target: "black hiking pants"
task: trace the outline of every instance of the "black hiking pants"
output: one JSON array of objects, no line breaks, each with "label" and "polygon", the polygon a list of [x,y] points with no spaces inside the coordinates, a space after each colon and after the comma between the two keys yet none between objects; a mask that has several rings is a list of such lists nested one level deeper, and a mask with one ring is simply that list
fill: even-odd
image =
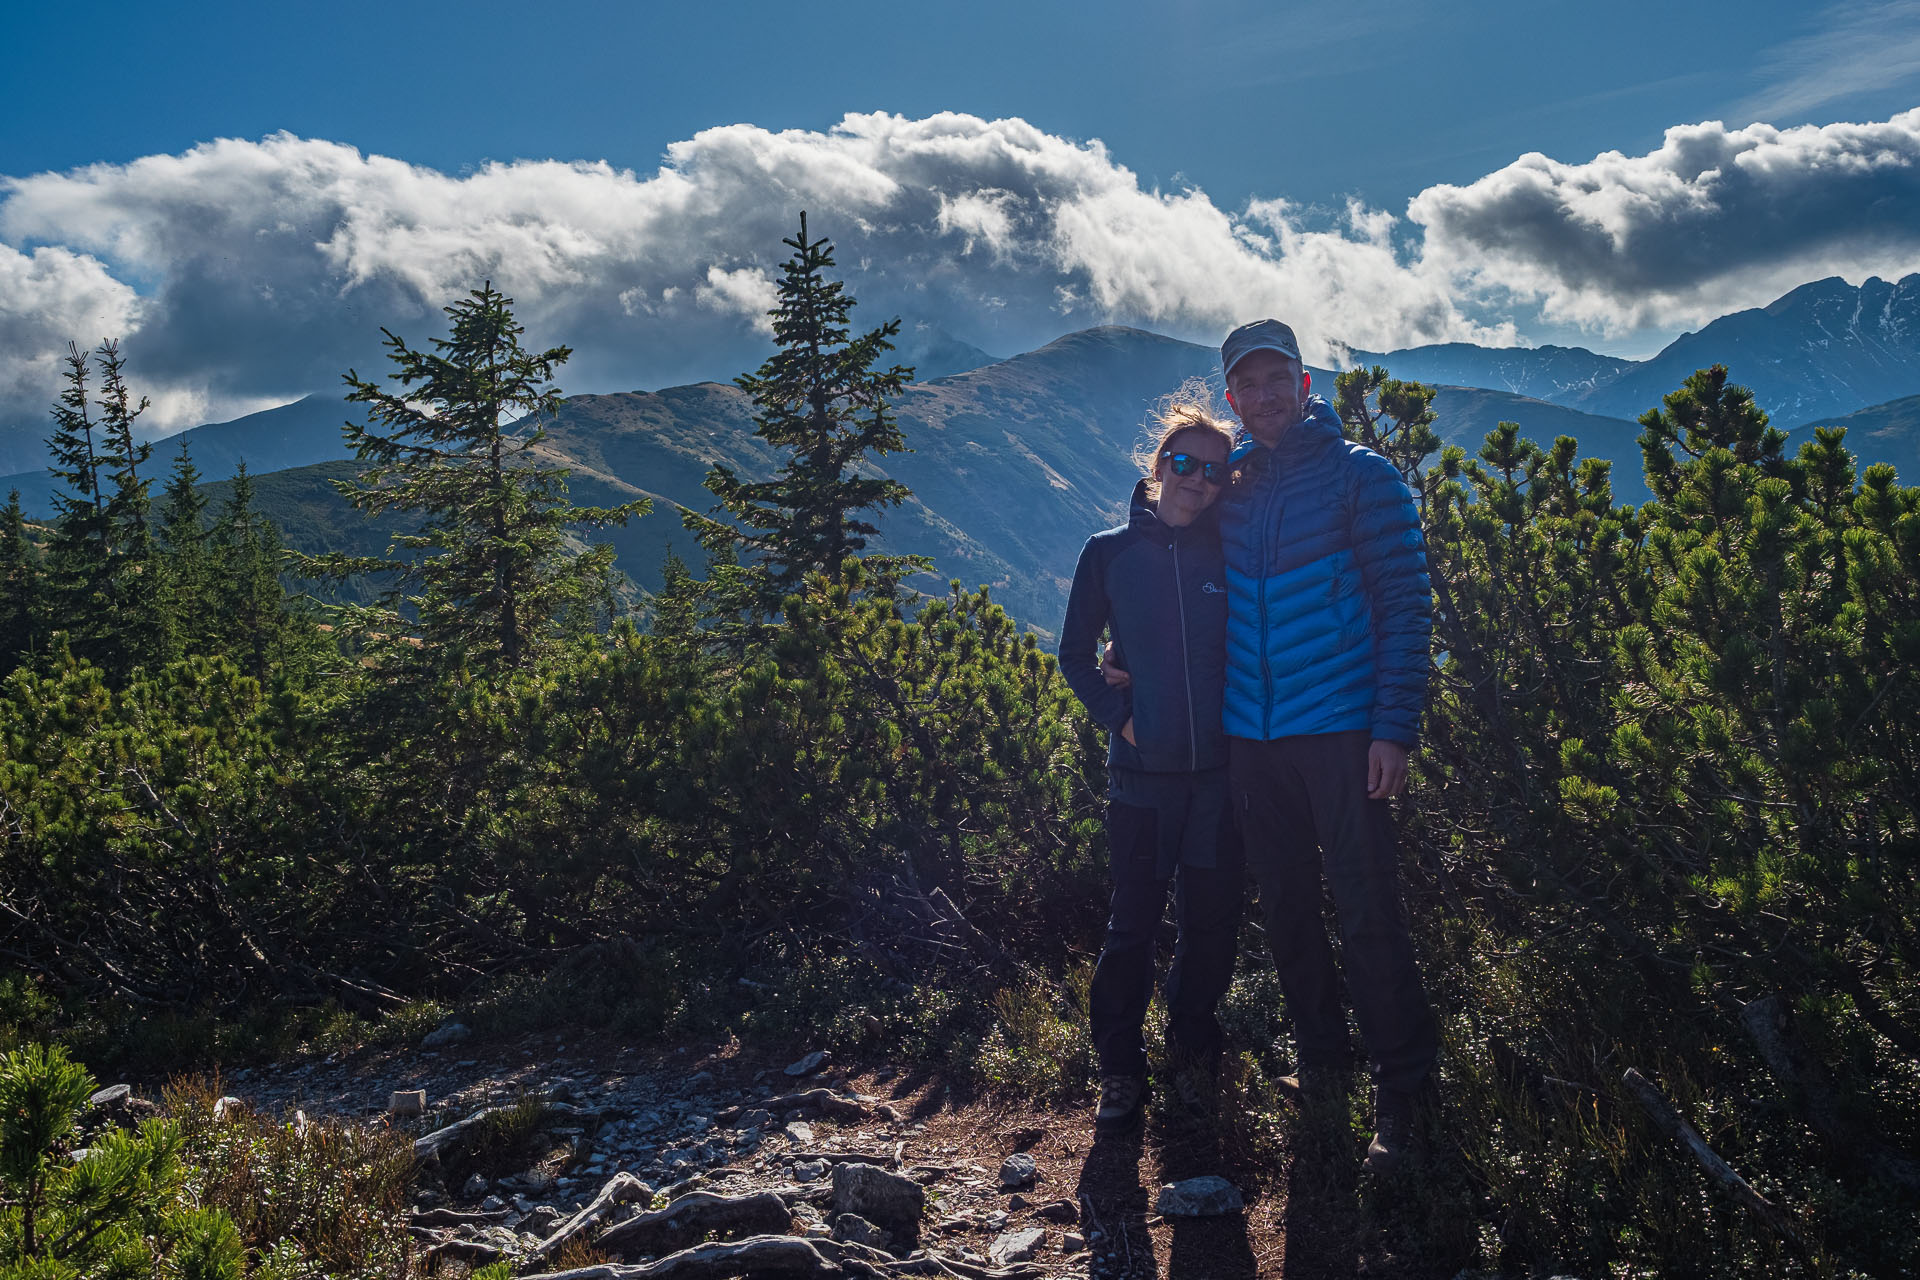
[{"label": "black hiking pants", "polygon": [[1154,984],[1155,946],[1170,886],[1174,891],[1177,941],[1163,989],[1169,1016],[1167,1038],[1172,1055],[1212,1066],[1224,1037],[1214,1012],[1231,979],[1244,894],[1243,855],[1230,813],[1221,813],[1213,867],[1163,868],[1156,811],[1110,800],[1107,819],[1113,889],[1108,930],[1089,993],[1089,1018],[1100,1071],[1103,1075],[1145,1075],[1147,1066],[1143,1027]]},{"label": "black hiking pants", "polygon": [[1426,1082],[1437,1060],[1438,1030],[1418,972],[1398,880],[1398,846],[1388,804],[1365,796],[1370,732],[1358,731],[1262,740],[1231,739],[1231,788],[1246,843],[1247,865],[1259,887],[1268,940],[1293,1027],[1299,1068],[1350,1070],[1352,1055],[1340,990],[1340,975],[1323,916],[1323,880],[1333,899],[1347,987],[1376,1082],[1387,1089],[1413,1094]]}]

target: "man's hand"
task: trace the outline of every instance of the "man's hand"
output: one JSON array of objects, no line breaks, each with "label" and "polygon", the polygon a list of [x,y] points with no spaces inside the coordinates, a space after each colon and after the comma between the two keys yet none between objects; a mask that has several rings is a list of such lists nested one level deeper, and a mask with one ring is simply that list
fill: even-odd
[{"label": "man's hand", "polygon": [[[1129,688],[1131,681],[1130,672],[1114,663],[1117,652],[1115,645],[1110,641],[1103,648],[1101,664],[1101,671],[1106,683],[1111,687],[1120,688]],[[1130,733],[1127,740],[1132,741]]]},{"label": "man's hand", "polygon": [[1133,718],[1131,716],[1122,727],[1120,731],[1121,736],[1131,745],[1138,746],[1134,736],[1134,731],[1133,727],[1134,723]]},{"label": "man's hand", "polygon": [[1368,755],[1368,800],[1382,800],[1401,794],[1405,789],[1408,777],[1408,750],[1400,744],[1384,740],[1373,740]]}]

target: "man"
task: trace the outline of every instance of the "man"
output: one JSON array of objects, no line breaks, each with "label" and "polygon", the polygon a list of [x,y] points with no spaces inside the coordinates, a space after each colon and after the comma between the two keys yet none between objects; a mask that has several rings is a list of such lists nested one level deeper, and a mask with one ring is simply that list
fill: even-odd
[{"label": "man", "polygon": [[1314,395],[1291,328],[1271,319],[1234,329],[1221,348],[1227,396],[1247,435],[1230,458],[1236,480],[1218,503],[1228,588],[1228,667],[1223,721],[1229,737],[1231,794],[1240,814],[1248,865],[1260,886],[1268,937],[1295,1031],[1299,1073],[1293,1093],[1339,1092],[1353,1064],[1333,953],[1322,919],[1322,876],[1331,892],[1340,931],[1346,982],[1375,1078],[1376,1134],[1368,1149],[1367,1168],[1383,1173],[1401,1162],[1412,1136],[1416,1098],[1429,1088],[1439,1037],[1418,973],[1397,881],[1397,843],[1386,801],[1403,790],[1424,704],[1432,601],[1417,508],[1401,476],[1383,456],[1345,440],[1331,405]]}]

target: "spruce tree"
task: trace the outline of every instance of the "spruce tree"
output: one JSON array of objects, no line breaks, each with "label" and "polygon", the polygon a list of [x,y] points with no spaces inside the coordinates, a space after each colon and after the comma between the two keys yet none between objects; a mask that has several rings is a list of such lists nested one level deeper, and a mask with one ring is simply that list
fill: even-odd
[{"label": "spruce tree", "polygon": [[159,534],[163,549],[162,563],[165,603],[171,631],[184,652],[204,652],[212,635],[215,619],[209,537],[204,519],[208,499],[199,489],[201,477],[184,442],[168,478],[160,510]]},{"label": "spruce tree", "polygon": [[370,514],[397,509],[424,517],[420,531],[395,536],[402,558],[323,556],[304,559],[303,573],[337,578],[358,573],[386,573],[396,583],[382,599],[390,608],[414,610],[426,645],[451,656],[467,654],[483,666],[518,667],[542,641],[576,624],[593,608],[612,608],[613,549],[603,545],[578,554],[566,545],[569,529],[622,524],[651,506],[645,499],[610,508],[579,507],[566,501],[566,470],[541,464],[536,450],[562,399],[552,374],[572,353],[563,346],[535,353],[523,348],[511,301],[489,284],[447,308],[451,333],[423,352],[383,329],[398,383],[392,391],[349,370],[350,400],[369,406],[370,423],[345,426],[345,439],[371,467],[339,488],[354,506]]},{"label": "spruce tree", "polygon": [[285,555],[273,522],[255,508],[253,482],[243,462],[238,468],[221,513],[209,536],[213,602],[219,643],[242,668],[261,682],[267,681],[276,647],[287,626],[286,600],[279,576]]},{"label": "spruce tree", "polygon": [[134,441],[133,424],[148,405],[144,397],[134,404],[116,343],[110,340],[98,347],[101,379],[97,395],[89,395],[90,358],[70,342],[65,389],[53,410],[55,429],[49,440],[53,474],[70,490],[56,496],[57,517],[49,548],[49,566],[58,619],[74,652],[120,677],[136,666],[164,660],[169,648],[150,526],[149,481],[139,475],[152,446]]},{"label": "spruce tree", "polygon": [[[748,483],[722,463],[709,470],[705,485],[720,500],[712,512],[730,522],[688,513],[684,520],[709,550],[734,549],[765,572],[760,602],[770,612],[813,571],[839,581],[843,559],[861,552],[878,527],[858,514],[898,505],[911,494],[900,481],[861,472],[862,465],[906,447],[889,405],[912,378],[911,367],[875,368],[901,327],[898,319],[853,338],[849,319],[856,300],[825,273],[835,264],[828,239],[810,240],[803,211],[798,238],[782,241],[794,251],[784,266],[772,319],[777,350],[755,372],[735,380],[754,400],[755,435],[791,455],[772,480]],[[869,557],[865,572],[870,586],[886,590],[903,574],[926,567],[922,557]]]},{"label": "spruce tree", "polygon": [[56,623],[67,635],[69,645],[77,655],[103,661],[112,642],[115,599],[113,572],[115,544],[103,486],[89,380],[90,358],[69,342],[62,392],[52,411],[54,429],[48,440],[51,473],[63,487],[54,494],[55,517],[48,545],[48,570]]},{"label": "spruce tree", "polygon": [[106,340],[97,349],[101,386],[96,400],[103,447],[99,456],[104,505],[113,533],[111,571],[115,584],[113,626],[115,640],[125,665],[148,665],[165,660],[172,651],[151,524],[150,480],[140,474],[151,454],[152,445],[134,440],[134,423],[150,403],[143,395],[135,404],[124,377],[124,363],[115,340]]},{"label": "spruce tree", "polygon": [[28,535],[18,489],[11,490],[6,507],[0,509],[0,676],[36,652],[43,637],[41,570],[38,553]]}]

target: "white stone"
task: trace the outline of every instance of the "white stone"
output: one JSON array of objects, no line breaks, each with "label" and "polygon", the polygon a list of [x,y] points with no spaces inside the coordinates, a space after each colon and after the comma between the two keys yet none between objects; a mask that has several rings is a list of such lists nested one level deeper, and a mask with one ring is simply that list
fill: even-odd
[{"label": "white stone", "polygon": [[997,1266],[1004,1267],[1013,1263],[1028,1261],[1034,1258],[1045,1245],[1048,1233],[1043,1228],[1027,1228],[1004,1233],[995,1240],[989,1251],[989,1258]]}]

